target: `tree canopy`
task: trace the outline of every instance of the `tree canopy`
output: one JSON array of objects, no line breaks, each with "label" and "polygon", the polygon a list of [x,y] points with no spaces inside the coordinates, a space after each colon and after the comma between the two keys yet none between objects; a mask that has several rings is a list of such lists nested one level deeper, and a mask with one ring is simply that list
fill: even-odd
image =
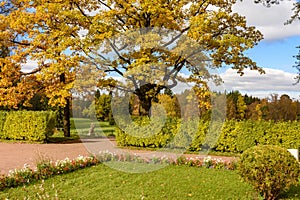
[{"label": "tree canopy", "polygon": [[[145,103],[141,106],[147,110],[154,96],[166,87],[172,88],[176,85],[178,80],[184,79],[200,85],[205,85],[205,67],[219,68],[225,64],[230,66],[242,74],[245,68],[249,68],[262,71],[244,52],[258,43],[263,37],[261,33],[253,27],[247,26],[245,17],[231,11],[235,0],[121,0],[20,0],[11,0],[9,1],[0,1],[2,7],[14,6],[7,15],[0,15],[0,44],[5,44],[11,53],[1,57],[0,88],[1,99],[0,104],[6,106],[13,107],[25,102],[32,97],[35,91],[42,91],[48,96],[50,105],[65,105],[70,97],[70,91],[74,84],[75,75],[82,72],[86,67],[100,72],[97,78],[99,87],[115,87],[123,85],[117,76],[124,78],[129,81],[136,95]],[[30,62],[35,62],[37,66],[29,72],[22,71],[22,65]],[[188,77],[180,76],[182,71],[187,71]],[[113,60],[110,51],[115,55]]]}]

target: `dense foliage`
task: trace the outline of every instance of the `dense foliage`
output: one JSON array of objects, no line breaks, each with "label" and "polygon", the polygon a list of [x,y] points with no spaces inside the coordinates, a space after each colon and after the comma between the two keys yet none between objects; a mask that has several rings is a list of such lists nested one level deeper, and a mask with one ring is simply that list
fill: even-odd
[{"label": "dense foliage", "polygon": [[[220,67],[224,64],[231,65],[238,73],[242,73],[244,68],[259,69],[255,62],[248,58],[244,52],[256,45],[263,38],[261,33],[252,26],[248,26],[244,17],[231,11],[235,0],[211,0],[203,2],[198,0],[188,1],[183,0],[177,1],[140,1],[136,0],[124,1],[117,0],[113,1],[78,0],[64,1],[36,1],[18,0],[16,1],[1,1],[1,7],[8,8],[0,12],[0,48],[8,49],[9,53],[1,53],[0,63],[1,73],[0,85],[2,98],[0,105],[11,107],[17,107],[20,103],[27,102],[38,91],[44,92],[49,99],[49,104],[65,106],[71,95],[70,91],[74,84],[75,74],[82,75],[89,71],[97,72],[95,81],[100,79],[98,86],[108,88],[115,87],[117,82],[121,84],[120,77],[131,81],[135,86],[135,94],[139,96],[142,102],[145,102],[153,97],[147,93],[161,90],[155,83],[166,86],[170,81],[173,87],[183,68],[191,73],[189,81],[197,83],[204,81],[202,70],[204,63],[208,61],[215,67]],[[190,39],[201,48],[196,60],[187,60],[194,52],[189,52],[192,44],[185,43],[173,51],[165,47],[177,47],[177,38],[182,36]],[[27,63],[34,63],[30,71],[22,72],[22,66]],[[163,48],[153,46],[153,38],[155,43],[161,43]],[[113,61],[111,54],[106,54],[110,51],[116,55]],[[158,32],[150,32],[156,28],[161,30]],[[129,34],[134,34],[133,38],[126,38]],[[167,30],[175,31],[171,36]],[[134,35],[136,30],[142,34]],[[151,74],[152,81],[147,78]]]},{"label": "dense foliage", "polygon": [[0,111],[0,134],[2,134],[3,129],[5,122],[7,113],[8,112]]},{"label": "dense foliage", "polygon": [[162,129],[156,132],[153,132],[154,128],[151,126],[145,126],[149,125],[149,120],[145,118],[140,118],[135,122],[139,125],[144,125],[144,131],[135,131],[136,126],[129,126],[125,131],[118,128],[116,131],[118,145],[123,146],[152,147],[159,148],[163,147],[176,148],[184,148],[188,150],[197,151],[209,148],[216,150],[216,151],[240,153],[251,147],[259,144],[264,145],[270,144],[288,148],[292,148],[299,149],[300,140],[299,136],[300,124],[296,121],[283,122],[265,121],[257,121],[247,120],[241,121],[233,120],[229,120],[225,122],[215,122],[211,124],[209,121],[199,120],[201,121],[190,120],[184,123],[179,119],[168,119]]},{"label": "dense foliage", "polygon": [[44,111],[39,112],[29,111],[12,111],[4,113],[6,117],[1,117],[0,125],[3,124],[3,128],[0,132],[0,136],[2,139],[15,140],[38,141],[43,141],[45,140],[54,133],[54,129],[56,124],[56,114],[53,112],[48,112]]},{"label": "dense foliage", "polygon": [[296,160],[286,149],[275,146],[267,145],[261,145],[250,148],[243,153],[240,160],[238,164],[238,169],[240,174],[245,181],[253,185],[254,189],[261,193],[265,200],[272,200],[276,199],[281,192],[290,188],[291,184],[292,185],[298,184],[300,176],[300,165]]},{"label": "dense foliage", "polygon": [[242,152],[251,147],[259,144],[264,145],[270,144],[271,145],[276,145],[287,148],[293,148],[298,149],[300,144],[299,132],[300,124],[296,121],[283,122],[265,121],[251,121],[249,120],[240,122],[231,120],[226,122],[225,123],[219,138],[218,143],[215,149],[221,151],[238,152]]}]

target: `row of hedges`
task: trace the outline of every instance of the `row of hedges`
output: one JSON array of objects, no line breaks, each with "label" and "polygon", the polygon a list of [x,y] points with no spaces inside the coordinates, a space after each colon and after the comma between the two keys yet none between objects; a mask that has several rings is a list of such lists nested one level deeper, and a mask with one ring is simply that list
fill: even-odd
[{"label": "row of hedges", "polygon": [[135,121],[136,125],[140,125],[144,124],[144,127],[139,129],[137,126],[129,126],[124,130],[117,128],[116,133],[118,145],[123,146],[151,147],[158,148],[164,147],[173,148],[185,148],[186,150],[197,151],[210,148],[217,151],[239,153],[244,151],[250,147],[260,144],[265,145],[276,145],[287,148],[294,148],[299,149],[300,145],[300,123],[296,122],[251,121],[239,121],[231,120],[224,122],[215,122],[211,123],[207,121],[197,121],[195,120],[183,121],[179,119],[167,119],[165,126],[158,131],[153,131],[153,125],[147,123],[147,118],[142,118]]},{"label": "row of hedges", "polygon": [[152,125],[147,118],[135,118],[134,123],[136,125],[127,126],[123,132],[120,128],[116,128],[116,138],[118,145],[123,146],[151,147],[155,148],[158,147],[165,147],[174,136],[173,133],[176,133],[178,128],[179,122],[178,124],[178,119],[174,119],[170,118],[167,119],[165,124],[162,128],[158,128],[161,131],[157,132],[157,127],[164,121],[160,123],[159,120],[153,120],[155,121]]},{"label": "row of hedges", "polygon": [[14,111],[6,112],[2,111],[0,114],[0,138],[7,140],[15,140],[38,141],[43,141],[45,140],[54,133],[56,122],[56,115],[54,112],[44,111]]},{"label": "row of hedges", "polygon": [[296,121],[285,122],[263,121],[243,121],[239,122],[235,121],[227,121],[224,125],[218,141],[218,143],[214,148],[219,151],[238,152],[242,152],[249,148],[259,144],[262,145],[275,145],[287,148],[300,149],[300,123]]}]

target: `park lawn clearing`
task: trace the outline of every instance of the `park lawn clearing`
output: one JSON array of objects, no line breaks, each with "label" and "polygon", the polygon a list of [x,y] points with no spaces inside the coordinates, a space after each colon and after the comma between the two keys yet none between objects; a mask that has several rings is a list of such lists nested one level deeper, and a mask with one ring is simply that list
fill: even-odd
[{"label": "park lawn clearing", "polygon": [[40,199],[44,196],[48,199],[55,199],[56,196],[59,199],[250,199],[258,199],[257,193],[253,190],[251,186],[242,182],[235,171],[188,167],[189,166],[168,166],[159,170],[151,172],[138,174],[127,173],[115,170],[103,164],[77,171],[72,173],[53,177],[42,182],[41,181],[34,184],[16,188],[7,189],[0,194],[0,199]]},{"label": "park lawn clearing", "polygon": [[[93,121],[89,119],[81,118],[71,118],[71,137],[65,137],[62,130],[56,132],[51,136],[47,139],[47,143],[59,143],[78,142],[80,139],[85,138],[89,138],[89,136],[88,136],[91,123],[95,123],[95,129],[96,137],[105,137],[114,136],[115,126],[109,125],[109,122],[105,122]],[[76,125],[75,123],[76,120]]]},{"label": "park lawn clearing", "polygon": [[[0,199],[102,199],[160,199],[231,199],[244,200],[263,199],[253,189],[249,184],[242,182],[237,173],[237,171],[212,169],[170,165],[159,170],[145,173],[128,173],[112,169],[103,163],[95,166],[76,171],[72,173],[55,176],[52,178],[21,187],[6,189],[0,193]],[[282,194],[280,199],[286,199],[293,200],[300,199],[300,185],[291,188],[288,192]],[[137,163],[132,163],[126,162],[127,171],[131,167],[136,167]]]},{"label": "park lawn clearing", "polygon": [[91,124],[94,123],[95,125],[95,129],[94,129],[96,136],[114,136],[114,134],[116,126],[109,125],[109,122],[102,122],[95,120],[94,121],[89,119],[83,118],[71,118],[71,132],[78,134],[80,137],[84,137],[88,135]]}]

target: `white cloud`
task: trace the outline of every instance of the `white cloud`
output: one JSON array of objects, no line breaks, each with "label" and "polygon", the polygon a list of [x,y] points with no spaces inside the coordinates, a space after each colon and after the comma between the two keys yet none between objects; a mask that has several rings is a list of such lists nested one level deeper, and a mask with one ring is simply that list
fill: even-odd
[{"label": "white cloud", "polygon": [[246,0],[242,1],[242,2],[238,0],[233,10],[246,17],[248,25],[252,25],[257,27],[263,34],[266,40],[271,40],[282,39],[287,37],[296,36],[300,36],[300,22],[296,21],[289,25],[284,25],[285,22],[290,19],[293,14],[292,8],[294,3],[296,2],[295,0],[287,1],[280,1],[280,5],[273,5],[269,8],[264,6],[261,4],[255,4],[253,0]]},{"label": "white cloud", "polygon": [[27,61],[26,63],[21,65],[21,71],[27,73],[25,72],[30,72],[38,66],[37,62],[32,60],[27,60]]},{"label": "white cloud", "polygon": [[294,79],[297,74],[285,72],[281,70],[266,68],[264,68],[266,74],[260,74],[256,71],[253,71],[246,68],[245,73],[243,76],[238,75],[235,70],[231,69],[226,70],[221,76],[224,82],[224,85],[227,91],[238,90],[242,92],[242,93],[246,93],[254,96],[263,97],[268,97],[271,93],[282,94],[287,94],[294,98],[299,98],[300,92],[300,84],[295,84],[296,80]]}]

